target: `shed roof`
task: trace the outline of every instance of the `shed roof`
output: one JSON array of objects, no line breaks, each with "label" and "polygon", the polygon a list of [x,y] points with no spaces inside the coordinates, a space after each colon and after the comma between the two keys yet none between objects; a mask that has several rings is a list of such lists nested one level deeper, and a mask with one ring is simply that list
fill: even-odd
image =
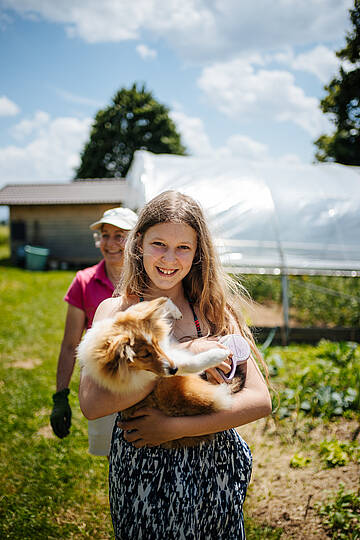
[{"label": "shed roof", "polygon": [[10,184],[3,187],[0,191],[0,205],[40,205],[81,204],[117,203],[124,198],[129,188],[125,179],[107,179],[105,180],[89,180],[64,183],[15,184]]}]

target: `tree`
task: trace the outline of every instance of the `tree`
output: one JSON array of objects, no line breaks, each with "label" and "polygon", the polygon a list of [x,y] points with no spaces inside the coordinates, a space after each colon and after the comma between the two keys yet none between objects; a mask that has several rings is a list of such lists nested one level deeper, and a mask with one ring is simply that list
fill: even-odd
[{"label": "tree", "polygon": [[345,69],[341,66],[338,76],[332,79],[329,85],[324,87],[328,94],[320,103],[322,111],[326,114],[331,114],[331,118],[335,126],[335,132],[331,135],[322,135],[314,142],[318,149],[315,156],[318,161],[334,161],[349,165],[360,165],[360,0],[354,0],[354,9],[349,11],[353,29],[346,37],[346,46],[335,55],[353,65],[354,69]]},{"label": "tree", "polygon": [[157,153],[185,154],[185,150],[175,126],[168,114],[168,108],[156,101],[151,93],[145,89],[144,85],[139,89],[135,83],[130,89],[122,88],[115,95],[110,106],[97,112],[89,139],[81,155],[81,163],[76,172],[76,178],[100,178],[125,177],[130,166],[135,150],[147,150]]}]

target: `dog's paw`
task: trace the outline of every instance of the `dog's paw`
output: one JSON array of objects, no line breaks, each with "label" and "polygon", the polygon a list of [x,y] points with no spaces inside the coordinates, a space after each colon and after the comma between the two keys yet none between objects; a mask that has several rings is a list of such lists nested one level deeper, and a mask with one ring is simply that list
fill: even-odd
[{"label": "dog's paw", "polygon": [[214,367],[218,365],[227,359],[229,355],[229,350],[224,349],[220,348],[215,348],[208,351],[207,350],[208,366],[209,367]]},{"label": "dog's paw", "polygon": [[229,354],[230,354],[228,350],[220,348],[214,348],[198,354],[193,359],[191,366],[192,367],[188,366],[188,369],[192,369],[192,372],[196,372],[199,373],[205,370],[210,368],[219,366],[219,364],[228,358]]}]

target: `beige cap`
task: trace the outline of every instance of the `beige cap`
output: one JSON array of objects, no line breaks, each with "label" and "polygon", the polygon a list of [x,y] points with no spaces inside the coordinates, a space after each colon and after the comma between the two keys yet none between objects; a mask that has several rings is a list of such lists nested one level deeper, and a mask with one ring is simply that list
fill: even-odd
[{"label": "beige cap", "polygon": [[100,229],[102,224],[110,224],[119,228],[126,230],[131,230],[135,225],[137,221],[138,216],[131,210],[129,208],[117,207],[105,211],[101,219],[97,221],[90,225],[90,229],[95,230]]}]

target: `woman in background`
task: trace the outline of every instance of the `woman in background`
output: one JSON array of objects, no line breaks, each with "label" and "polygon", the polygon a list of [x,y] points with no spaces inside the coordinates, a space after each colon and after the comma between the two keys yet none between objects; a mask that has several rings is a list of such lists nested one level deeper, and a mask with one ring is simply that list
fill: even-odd
[{"label": "woman in background", "polygon": [[[68,398],[70,381],[74,370],[76,349],[84,331],[91,327],[94,315],[98,306],[103,300],[112,296],[115,287],[121,276],[123,266],[125,241],[129,232],[137,222],[137,216],[131,209],[119,207],[107,210],[99,220],[89,226],[94,232],[95,242],[103,257],[97,265],[78,271],[65,296],[65,300],[68,304],[63,340],[58,361],[56,381],[56,392],[53,396],[54,405],[50,418],[51,425],[54,432],[59,438],[63,438],[70,434],[71,418],[71,409]],[[88,423],[89,440],[89,450],[91,454],[105,456],[109,454],[112,430],[116,415],[111,415]]]}]

